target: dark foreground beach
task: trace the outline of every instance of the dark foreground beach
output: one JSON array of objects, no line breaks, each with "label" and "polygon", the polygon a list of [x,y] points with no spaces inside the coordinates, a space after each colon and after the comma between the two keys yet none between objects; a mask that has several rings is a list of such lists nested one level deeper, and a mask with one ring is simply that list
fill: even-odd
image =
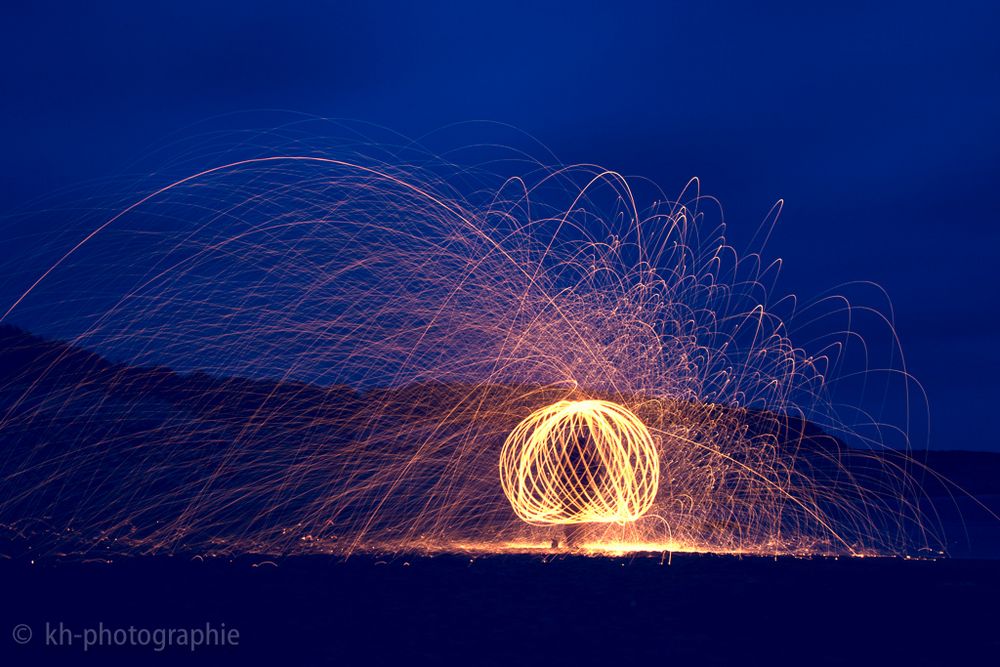
[{"label": "dark foreground beach", "polygon": [[456,556],[334,559],[327,557],[208,559],[177,557],[135,558],[104,562],[0,560],[3,619],[0,664],[275,664],[280,665],[479,664],[626,664],[636,659],[648,664],[941,665],[990,664],[1000,652],[1000,561],[960,559],[945,560],[744,558],[674,554],[669,564],[658,556],[627,558],[504,556],[469,558]]}]

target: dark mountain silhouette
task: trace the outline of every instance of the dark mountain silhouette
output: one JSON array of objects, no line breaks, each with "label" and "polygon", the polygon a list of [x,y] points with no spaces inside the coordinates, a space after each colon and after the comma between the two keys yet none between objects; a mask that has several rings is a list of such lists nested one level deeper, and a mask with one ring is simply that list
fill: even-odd
[{"label": "dark mountain silhouette", "polygon": [[[55,527],[73,523],[74,516],[52,516],[57,508],[73,508],[96,497],[108,498],[107,515],[123,510],[116,502],[130,502],[144,510],[130,517],[129,531],[136,523],[163,524],[181,510],[159,500],[197,483],[197,473],[226,465],[231,483],[252,485],[296,457],[317,456],[364,436],[366,417],[377,410],[382,423],[400,424],[399,448],[402,456],[417,438],[407,438],[407,425],[417,417],[459,403],[487,407],[496,399],[530,395],[535,402],[546,399],[545,387],[478,386],[432,383],[362,391],[343,385],[324,387],[298,382],[212,376],[203,372],[179,373],[165,367],[139,367],[113,362],[96,353],[65,342],[46,340],[11,326],[0,326],[0,493],[1,523],[20,516],[45,516]],[[1000,453],[931,451],[908,457],[900,453],[853,450],[812,422],[797,417],[716,406],[703,407],[723,429],[730,423],[754,434],[774,435],[780,454],[794,449],[797,470],[839,491],[892,488],[894,470],[905,470],[923,484],[923,495],[950,499],[962,490],[990,501],[1000,493]],[[316,500],[307,494],[275,499],[273,487],[264,488],[256,502],[261,507],[278,504],[290,514]],[[101,448],[100,459],[103,474],[74,468],[67,457]],[[260,530],[258,513],[250,512],[254,520],[233,530]],[[504,424],[483,436],[494,440],[510,429]],[[521,415],[503,415],[513,426]],[[276,443],[281,443],[282,460],[276,460]],[[322,472],[303,470],[302,478]],[[303,488],[322,488],[320,481]]]}]

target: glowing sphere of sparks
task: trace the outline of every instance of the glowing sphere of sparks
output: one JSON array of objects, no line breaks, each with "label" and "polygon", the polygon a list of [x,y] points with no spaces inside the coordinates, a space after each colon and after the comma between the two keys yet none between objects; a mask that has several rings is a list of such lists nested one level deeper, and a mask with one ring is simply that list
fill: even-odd
[{"label": "glowing sphere of sparks", "polygon": [[517,425],[505,441],[500,458],[500,473],[502,488],[518,517],[530,524],[573,524],[593,522],[622,523],[636,520],[649,510],[656,496],[659,480],[659,456],[650,432],[637,416],[620,404],[599,400],[568,401],[563,400],[535,411]]}]

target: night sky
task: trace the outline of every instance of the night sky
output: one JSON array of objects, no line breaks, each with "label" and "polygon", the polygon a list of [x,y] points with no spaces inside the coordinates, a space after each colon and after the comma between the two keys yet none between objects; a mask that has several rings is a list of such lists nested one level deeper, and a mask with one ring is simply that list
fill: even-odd
[{"label": "night sky", "polygon": [[[460,121],[487,120],[514,125],[546,145],[562,162],[589,162],[654,180],[667,192],[678,192],[692,175],[723,203],[733,245],[747,244],[777,198],[786,200],[785,211],[767,249],[786,262],[780,287],[808,299],[850,280],[875,280],[891,295],[909,368],[929,393],[933,448],[1000,449],[988,417],[1000,402],[1000,350],[995,343],[1000,314],[995,267],[1000,259],[997,184],[1000,173],[1000,3],[835,3],[820,9],[809,3],[521,3],[388,6],[359,2],[347,7],[245,1],[238,3],[100,3],[20,3],[6,8],[0,31],[3,149],[0,159],[0,222],[8,239],[19,237],[23,211],[37,211],[53,193],[91,179],[114,179],[139,158],[192,125],[224,128],[276,109],[371,122],[414,137]],[[4,307],[18,285],[0,280]],[[17,261],[21,245],[9,243],[4,261]],[[55,231],[65,222],[55,215],[43,220]]]}]

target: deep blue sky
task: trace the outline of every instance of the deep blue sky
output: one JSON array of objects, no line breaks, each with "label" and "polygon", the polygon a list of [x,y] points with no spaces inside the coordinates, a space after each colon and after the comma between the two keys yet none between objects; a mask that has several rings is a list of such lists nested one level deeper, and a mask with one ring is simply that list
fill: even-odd
[{"label": "deep blue sky", "polygon": [[412,5],[260,3],[100,3],[23,3],[6,8],[0,34],[3,146],[0,156],[0,212],[33,206],[34,199],[91,178],[112,178],[174,131],[219,114],[258,109],[284,109],[377,123],[413,137],[460,120],[484,119],[514,124],[547,145],[563,162],[590,162],[650,178],[674,193],[693,175],[723,203],[733,242],[746,243],[776,198],[786,199],[785,212],[768,249],[786,262],[782,286],[808,298],[842,282],[862,279],[880,282],[892,296],[909,366],[930,395],[933,446],[943,448],[1000,448],[990,417],[1000,404],[997,289],[1000,137],[1000,3],[822,3],[532,3]]}]

